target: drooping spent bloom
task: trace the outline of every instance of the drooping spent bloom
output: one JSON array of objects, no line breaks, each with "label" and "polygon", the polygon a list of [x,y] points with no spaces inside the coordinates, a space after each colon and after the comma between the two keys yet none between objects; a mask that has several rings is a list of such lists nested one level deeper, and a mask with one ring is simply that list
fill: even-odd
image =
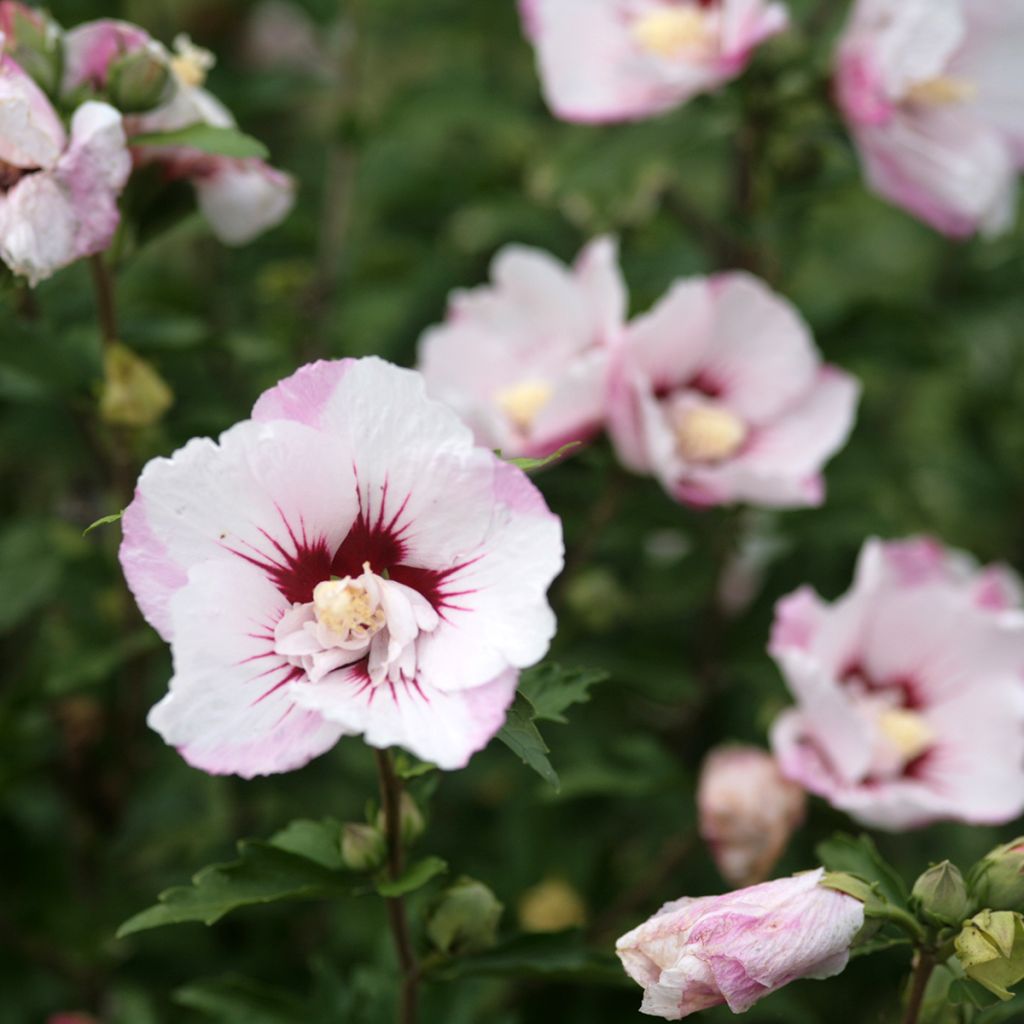
[{"label": "drooping spent bloom", "polygon": [[847,966],[852,942],[864,923],[864,906],[858,899],[820,885],[825,873],[820,869],[721,895],[670,902],[646,922],[617,940],[617,951],[627,973],[645,989],[641,1012],[668,1020],[678,1020],[704,1009],[726,1003],[734,1013],[745,1012],[763,997],[800,978],[824,979],[838,974]]},{"label": "drooping spent bloom", "polygon": [[[202,86],[215,58],[210,52],[195,46],[186,36],[178,37],[173,55],[140,28],[129,23],[106,19],[85,23],[66,33],[67,63],[63,88],[70,91],[87,86],[105,89],[112,68],[127,55],[141,53],[161,55],[173,77],[166,101],[154,108],[126,117],[128,137],[173,132],[201,124],[219,128],[237,128],[235,120],[226,107]],[[243,245],[282,221],[294,204],[295,184],[292,177],[256,158],[233,158],[178,144],[163,146],[149,144],[132,149],[137,166],[158,165],[169,181],[186,180],[194,186],[199,208],[220,241],[230,245]]]},{"label": "drooping spent bloom", "polygon": [[248,419],[214,440],[195,439],[171,457],[152,460],[142,472],[135,498],[124,513],[120,561],[146,620],[171,644],[175,671],[168,693],[150,713],[149,723],[193,765],[207,771],[251,776],[295,769],[334,745],[341,735],[361,734],[375,747],[398,745],[443,768],[459,768],[496,733],[515,692],[519,670],[543,657],[555,627],[544,593],[562,565],[561,525],[522,472],[473,444],[471,434],[450,409],[427,398],[419,374],[369,358],[310,364],[262,395]]},{"label": "drooping spent bloom", "polygon": [[452,406],[473,430],[478,442],[511,456],[545,456],[569,442],[586,440],[599,429],[604,413],[608,349],[622,335],[627,299],[613,239],[599,238],[585,247],[571,268],[541,250],[513,245],[500,250],[491,267],[492,285],[453,295],[446,322],[425,332],[420,342],[419,363],[432,396]]},{"label": "drooping spent bloom", "polygon": [[1009,592],[1003,571],[965,572],[960,560],[921,540],[890,544],[871,539],[862,549],[853,588],[830,605],[805,586],[778,604],[770,649],[798,703],[775,720],[771,740],[782,773],[866,825],[894,831],[946,819],[978,824],[1001,824],[1024,812],[1024,615],[1006,609]]},{"label": "drooping spent bloom", "polygon": [[803,820],[806,797],[801,787],[783,777],[772,757],[760,748],[735,744],[716,747],[706,758],[702,767],[697,793],[701,837],[708,843],[720,873],[733,886],[745,886],[760,882],[767,878],[783,853],[794,830]]},{"label": "drooping spent bloom", "polygon": [[948,236],[963,237],[979,231],[994,235],[1009,228],[1014,221],[1018,172],[1024,165],[1024,67],[1018,57],[1024,44],[1024,8],[1004,0],[858,0],[839,46],[836,85],[838,101],[855,139],[871,189]]},{"label": "drooping spent bloom", "polygon": [[553,114],[564,120],[578,122],[612,122],[646,118],[676,107],[698,94],[714,90],[743,72],[758,45],[787,28],[788,14],[785,4],[768,0],[519,0],[525,33],[535,46],[544,96]]},{"label": "drooping spent bloom", "polygon": [[107,249],[120,220],[117,200],[130,174],[131,164],[120,113],[106,103],[86,102],[73,113],[69,133],[40,87],[13,59],[0,55],[0,257],[14,273],[25,277],[34,285],[68,264]]},{"label": "drooping spent bloom", "polygon": [[651,311],[632,322],[612,358],[608,427],[622,463],[635,472],[654,474],[677,501],[702,506],[741,502],[770,507],[818,506],[824,499],[823,465],[844,443],[853,425],[859,389],[853,377],[831,366],[823,366],[806,323],[792,305],[750,274],[740,272],[678,281]]}]

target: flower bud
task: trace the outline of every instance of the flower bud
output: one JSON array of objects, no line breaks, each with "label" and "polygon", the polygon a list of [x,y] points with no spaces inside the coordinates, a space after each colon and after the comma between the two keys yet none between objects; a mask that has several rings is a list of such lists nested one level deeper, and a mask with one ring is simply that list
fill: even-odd
[{"label": "flower bud", "polygon": [[[400,832],[403,845],[409,846],[415,843],[422,835],[425,830],[425,820],[417,805],[408,792],[403,791],[401,795],[400,808]],[[386,829],[385,815],[382,808],[377,814],[376,823],[378,829],[383,833]]]},{"label": "flower bud", "polygon": [[455,955],[481,951],[495,945],[498,927],[504,908],[487,886],[471,878],[463,876],[445,891],[428,919],[426,927],[427,934],[434,946],[443,953]]},{"label": "flower bud", "polygon": [[911,896],[925,916],[934,923],[942,925],[960,925],[967,917],[971,908],[971,902],[962,874],[956,866],[947,860],[928,868],[915,882]]},{"label": "flower bud", "polygon": [[1024,910],[1024,837],[1020,837],[1008,843],[998,847],[985,856],[970,872],[971,887],[978,905],[995,910]]},{"label": "flower bud", "polygon": [[578,892],[564,880],[550,877],[526,890],[519,901],[517,909],[520,925],[525,933],[555,933],[583,925],[586,918],[586,909]]},{"label": "flower bud", "polygon": [[342,862],[351,870],[363,872],[373,870],[383,863],[386,851],[384,837],[378,829],[368,824],[354,823],[345,823],[342,828],[341,845]]},{"label": "flower bud", "polygon": [[151,364],[123,345],[116,343],[106,346],[104,360],[105,377],[101,393],[99,409],[101,418],[111,425],[137,428],[151,425],[161,418],[173,402],[173,392]]},{"label": "flower bud", "polygon": [[697,795],[701,837],[708,843],[717,866],[724,879],[734,886],[750,885],[764,880],[782,855],[793,831],[803,819],[806,798],[802,789],[784,778],[771,755],[755,747],[728,745],[713,749],[702,768]]},{"label": "flower bud", "polygon": [[57,23],[45,13],[13,0],[0,0],[0,31],[3,35],[2,49],[50,96],[56,95],[60,86],[63,69],[63,39],[61,30]]},{"label": "flower bud", "polygon": [[162,105],[170,98],[173,90],[173,78],[167,60],[156,47],[146,47],[126,54],[110,65],[108,81],[108,95],[112,104],[124,113],[143,113]]},{"label": "flower bud", "polygon": [[1018,912],[984,910],[967,922],[955,941],[956,955],[967,976],[1003,1000],[1012,998],[1010,987],[1024,980],[1024,918]]}]

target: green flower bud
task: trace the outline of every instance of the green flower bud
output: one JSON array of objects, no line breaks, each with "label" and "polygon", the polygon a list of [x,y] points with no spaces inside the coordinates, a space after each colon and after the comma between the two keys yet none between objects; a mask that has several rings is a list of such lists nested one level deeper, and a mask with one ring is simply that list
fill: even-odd
[{"label": "green flower bud", "polygon": [[111,103],[124,113],[140,113],[152,110],[167,101],[173,92],[173,77],[166,58],[155,48],[145,48],[127,54],[112,63],[109,70],[108,93]]},{"label": "green flower bud", "polygon": [[1024,918],[1016,912],[984,910],[966,923],[955,941],[956,954],[968,977],[1005,1001],[1012,998],[1011,987],[1024,979]]},{"label": "green flower bud", "polygon": [[386,851],[384,838],[380,831],[371,825],[358,823],[345,823],[342,828],[341,845],[342,862],[351,870],[363,872],[374,870],[383,863]]},{"label": "green flower bud", "polygon": [[63,73],[63,37],[59,24],[45,13],[17,2],[2,2],[0,6],[0,29],[5,35],[3,50],[49,95],[55,96],[59,90]]},{"label": "green flower bud", "polygon": [[504,908],[487,886],[476,880],[463,876],[443,892],[427,922],[426,929],[428,937],[438,950],[446,954],[456,955],[481,951],[495,945],[498,927]]},{"label": "green flower bud", "polygon": [[151,425],[161,418],[173,402],[173,392],[151,364],[120,343],[106,346],[104,358],[104,380],[100,397],[99,411],[102,419],[111,425],[138,428]]},{"label": "green flower bud", "polygon": [[969,878],[978,905],[997,910],[1024,910],[1024,837],[1020,837],[991,851],[972,869]]},{"label": "green flower bud", "polygon": [[927,919],[933,923],[943,925],[960,925],[970,913],[971,903],[962,874],[956,866],[947,860],[928,868],[915,882],[911,897]]},{"label": "green flower bud", "polygon": [[[403,845],[410,846],[420,838],[425,830],[425,819],[412,797],[404,790],[401,795],[400,808],[400,832]],[[385,816],[382,808],[378,813],[376,819],[377,828],[383,833],[386,829]]]}]

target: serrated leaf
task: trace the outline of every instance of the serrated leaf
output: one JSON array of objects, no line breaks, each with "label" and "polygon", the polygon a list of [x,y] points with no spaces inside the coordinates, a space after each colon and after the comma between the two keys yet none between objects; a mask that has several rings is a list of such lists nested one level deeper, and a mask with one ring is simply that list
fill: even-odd
[{"label": "serrated leaf", "polygon": [[909,894],[903,881],[895,870],[884,860],[871,839],[865,835],[854,837],[840,833],[817,845],[816,851],[821,862],[829,871],[849,873],[870,883],[877,883],[880,895],[900,908],[906,908]]},{"label": "serrated leaf", "polygon": [[580,446],[582,442],[574,441],[568,443],[546,456],[541,458],[519,457],[505,460],[528,473],[544,468],[559,461],[570,451]]},{"label": "serrated leaf", "polygon": [[521,693],[517,693],[515,700],[508,711],[504,725],[498,734],[498,738],[529,767],[536,771],[544,780],[558,790],[560,784],[558,776],[547,757],[549,750],[534,722],[534,708]]},{"label": "serrated leaf", "polygon": [[569,706],[590,701],[589,689],[595,685],[607,680],[609,673],[601,669],[566,668],[556,663],[547,662],[521,673],[519,691],[526,697],[533,709],[535,719],[563,724],[568,724],[563,713]]},{"label": "serrated leaf", "polygon": [[334,819],[326,818],[319,821],[304,819],[296,819],[272,837],[269,842],[273,846],[313,861],[328,869],[338,871],[345,869],[341,854],[341,842],[342,824]]},{"label": "serrated leaf", "polygon": [[233,862],[208,866],[194,876],[191,885],[174,887],[160,894],[158,904],[143,911],[122,924],[117,933],[119,938],[148,929],[186,922],[201,922],[209,926],[237,908],[289,900],[327,899],[348,894],[353,890],[345,877],[310,859],[268,843],[250,840],[238,843],[239,859]]},{"label": "serrated leaf", "polygon": [[174,131],[138,134],[130,138],[131,147],[184,147],[210,154],[240,159],[249,158],[265,159],[269,154],[267,148],[258,140],[234,128],[218,127],[203,123],[197,123]]},{"label": "serrated leaf", "polygon": [[389,898],[399,897],[415,891],[421,888],[435,877],[446,872],[448,868],[447,862],[437,856],[430,856],[416,862],[409,866],[398,879],[379,882],[376,886],[376,891],[382,896]]}]

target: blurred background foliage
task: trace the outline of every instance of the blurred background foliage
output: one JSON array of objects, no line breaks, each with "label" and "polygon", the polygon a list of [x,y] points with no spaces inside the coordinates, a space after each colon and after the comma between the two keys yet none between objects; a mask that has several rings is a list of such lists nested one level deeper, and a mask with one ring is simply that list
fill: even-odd
[{"label": "blurred background foliage", "polygon": [[[564,126],[547,114],[511,0],[305,0],[298,29],[267,29],[286,7],[231,0],[65,0],[51,10],[67,26],[94,16],[125,16],[167,41],[183,30],[220,56],[209,85],[302,184],[297,209],[284,225],[243,250],[224,249],[168,195],[155,205],[138,189],[126,200],[140,230],[122,249],[117,286],[123,341],[156,366],[176,396],[159,424],[132,432],[103,426],[96,414],[102,355],[87,265],[70,268],[29,295],[6,278],[0,362],[0,645],[0,850],[0,1023],[34,1024],[60,1008],[90,1010],[111,1024],[215,1020],[223,1024],[391,1020],[395,970],[379,899],[246,910],[209,929],[189,924],[114,941],[117,925],[207,862],[231,858],[237,837],[270,835],[296,816],[358,819],[376,787],[371,752],[354,739],[294,774],[247,782],[192,771],[143,724],[170,675],[168,652],[137,615],[116,565],[117,525],[82,536],[85,525],[122,507],[143,461],[244,418],[260,391],[311,357],[373,354],[411,365],[419,331],[442,316],[448,291],[482,282],[496,247],[518,240],[570,257],[596,232],[616,232],[636,312],[647,308],[675,277],[746,264],[802,307],[827,357],[862,377],[865,393],[857,432],[828,470],[829,500],[824,509],[778,515],[689,511],[673,505],[653,482],[623,475],[603,441],[537,479],[566,526],[571,563],[554,591],[562,626],[554,654],[564,664],[605,667],[612,675],[564,725],[545,728],[563,787],[555,793],[496,742],[461,773],[419,782],[430,824],[423,847],[490,885],[506,907],[503,934],[585,914],[584,936],[597,952],[667,899],[723,887],[694,832],[695,771],[708,747],[730,737],[764,744],[767,724],[789,698],[765,648],[774,600],[805,581],[832,598],[846,588],[862,538],[929,532],[980,557],[1024,567],[1024,289],[1024,233],[990,243],[951,244],[868,195],[827,93],[830,47],[845,5],[792,0],[797,29],[765,47],[738,84],[652,122],[612,127]],[[445,1024],[638,1020],[639,990],[604,968],[574,976],[568,960],[564,974],[432,985],[423,1017]],[[899,953],[854,964],[839,980],[795,985],[752,1010],[751,1022],[890,1021],[905,960]],[[1007,830],[940,827],[878,841],[908,877],[945,855],[967,866]],[[713,601],[725,554],[737,540],[767,563],[741,615],[723,616]],[[779,873],[812,865],[814,843],[846,822],[818,801]]]}]

